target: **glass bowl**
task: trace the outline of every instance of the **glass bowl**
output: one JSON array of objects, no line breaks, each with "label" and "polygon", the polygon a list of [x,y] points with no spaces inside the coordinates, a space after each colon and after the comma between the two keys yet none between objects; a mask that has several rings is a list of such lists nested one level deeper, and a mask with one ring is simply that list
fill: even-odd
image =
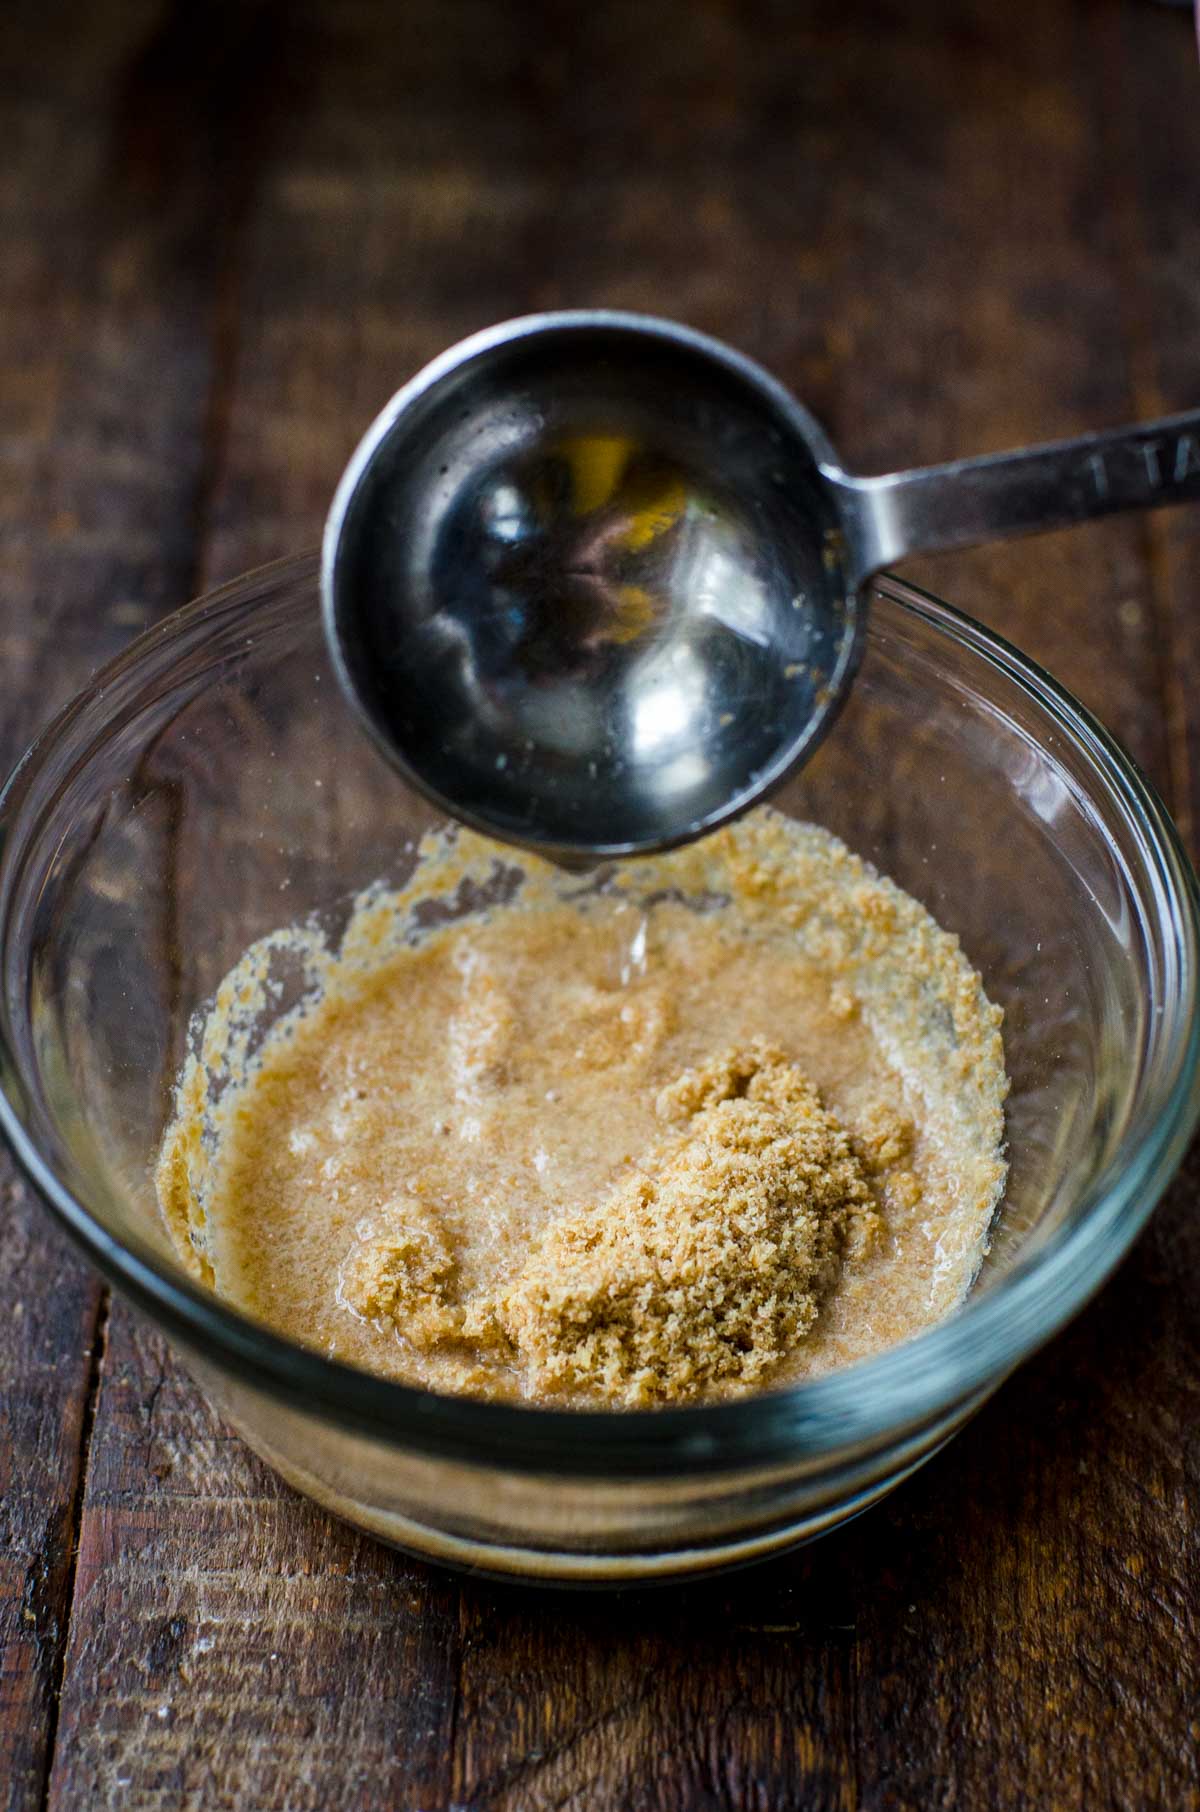
[{"label": "glass bowl", "polygon": [[279,1337],[211,1295],[176,1262],[157,1212],[152,1173],[191,1019],[253,939],[316,912],[332,927],[367,882],[405,879],[413,838],[441,820],[386,767],[343,707],[322,642],[314,558],[261,570],[184,609],[132,645],[44,732],[0,798],[0,1118],[21,1163],[55,1213],[115,1285],[165,1331],[228,1420],[296,1487],[374,1533],[433,1559],[534,1579],[626,1583],[748,1560],[826,1531],[876,1500],[935,1451],[1009,1372],[1078,1310],[1125,1253],[1179,1160],[1197,1116],[1196,884],[1163,806],[1103,728],[1034,665],[972,620],[890,578],[875,585],[864,667],[833,737],[775,801],[783,811],[827,825],[954,929],[1006,1016],[1011,1177],[989,1256],[963,1309],[910,1342],[838,1374],[731,1404],[654,1412],[575,1413],[443,1397],[365,1375]]}]

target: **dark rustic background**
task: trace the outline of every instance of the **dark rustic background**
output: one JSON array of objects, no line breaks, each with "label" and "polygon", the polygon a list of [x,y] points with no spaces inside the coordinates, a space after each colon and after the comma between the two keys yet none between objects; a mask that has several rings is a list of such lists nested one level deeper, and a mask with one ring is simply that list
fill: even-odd
[{"label": "dark rustic background", "polygon": [[[733,339],[793,383],[865,469],[1000,447],[1200,403],[1200,78],[1188,16],[1138,0],[602,0],[586,6],[540,0],[6,1],[0,16],[0,747],[6,762],[101,658],[201,587],[313,541],[336,476],[364,424],[413,367],[467,330],[523,309],[591,302],[664,311]],[[7,1167],[0,1170],[0,1808],[42,1808],[577,1808],[1182,1808],[1200,1805],[1197,1580],[1200,1455],[1200,1163],[1193,1159],[1119,1277],[928,1469],[870,1517],[809,1552],[723,1582],[622,1598],[526,1593],[436,1573],[339,1526],[280,1486],[217,1422],[161,1344],[76,1261]],[[1192,839],[1200,806],[1200,511],[1193,509],[925,564],[915,575],[1005,630],[1099,711],[1157,781]]]}]

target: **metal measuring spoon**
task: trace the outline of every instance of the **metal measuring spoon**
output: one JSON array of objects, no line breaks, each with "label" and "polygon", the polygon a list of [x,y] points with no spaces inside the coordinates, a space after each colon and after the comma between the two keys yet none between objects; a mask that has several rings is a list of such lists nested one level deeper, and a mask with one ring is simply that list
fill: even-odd
[{"label": "metal measuring spoon", "polygon": [[758,365],[715,340],[658,318],[591,310],[533,316],[494,327],[451,348],[400,390],[366,434],[339,485],[326,526],[321,581],[327,634],[342,684],[387,755],[413,784],[454,816],[491,835],[568,861],[650,851],[689,840],[748,808],[808,756],[830,727],[854,675],[865,625],[864,581],[902,556],[1060,526],[1113,511],[1200,497],[1200,412],[1031,449],[872,478],[848,475],[816,420]]}]

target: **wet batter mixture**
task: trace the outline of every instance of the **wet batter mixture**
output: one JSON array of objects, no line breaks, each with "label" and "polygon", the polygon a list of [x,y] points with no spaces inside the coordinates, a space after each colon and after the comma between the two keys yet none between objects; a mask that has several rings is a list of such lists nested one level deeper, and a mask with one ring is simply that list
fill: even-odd
[{"label": "wet batter mixture", "polygon": [[175,1242],[195,1272],[247,1311],[300,1341],[376,1372],[438,1390],[594,1406],[648,1406],[733,1395],[828,1371],[903,1339],[956,1307],[974,1279],[1003,1186],[1004,1066],[999,1017],[953,936],[827,833],[763,809],[694,847],[580,879],[461,831],[427,837],[405,890],[364,895],[334,949],[315,926],[280,931],[248,951],[197,1028],[158,1171],[159,1198]]}]

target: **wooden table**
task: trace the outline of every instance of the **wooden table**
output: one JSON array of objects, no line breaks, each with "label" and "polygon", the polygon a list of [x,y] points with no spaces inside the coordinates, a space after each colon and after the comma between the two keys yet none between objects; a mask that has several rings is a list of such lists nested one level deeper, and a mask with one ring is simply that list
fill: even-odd
[{"label": "wooden table", "polygon": [[[542,0],[30,1],[0,19],[0,752],[10,760],[50,711],[133,632],[208,584],[314,541],[333,482],[362,427],[400,380],[442,345],[489,320],[536,307],[596,303],[664,311],[731,338],[792,382],[864,469],[988,450],[1200,401],[1200,78],[1187,16],[1140,0],[605,0],[584,8]],[[620,1598],[525,1592],[434,1572],[336,1524],[284,1489],[216,1420],[163,1345],[77,1261],[8,1167],[0,1171],[0,1805],[4,1808],[506,1808],[1180,1808],[1200,1805],[1197,1590],[1200,1501],[1200,1163],[1194,1158],[1115,1282],[930,1466],[871,1516],[814,1549],[723,1582]],[[1193,836],[1200,807],[1200,513],[1192,509],[921,565],[918,574],[1044,661],[1122,736]]]}]

